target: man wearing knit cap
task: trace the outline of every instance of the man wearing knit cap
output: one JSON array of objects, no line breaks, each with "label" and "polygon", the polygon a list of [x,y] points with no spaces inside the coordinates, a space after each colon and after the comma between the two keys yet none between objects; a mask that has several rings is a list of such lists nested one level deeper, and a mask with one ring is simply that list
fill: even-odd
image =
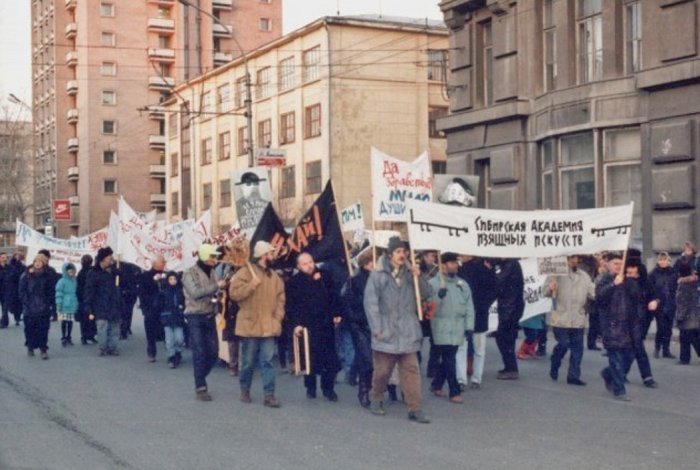
[{"label": "man wearing knit cap", "polygon": [[198,259],[195,265],[185,271],[182,279],[185,301],[185,314],[187,318],[192,356],[196,396],[197,400],[208,402],[213,399],[208,392],[206,378],[218,358],[218,339],[215,322],[216,304],[212,300],[218,289],[225,286],[225,281],[217,279],[214,268],[217,264],[218,251],[215,246],[208,244],[202,244],[198,251]]},{"label": "man wearing knit cap", "polygon": [[86,306],[85,315],[94,315],[97,325],[99,352],[99,356],[111,355],[116,356],[120,354],[117,348],[121,315],[119,289],[117,285],[117,279],[112,264],[113,250],[109,247],[105,247],[98,250],[95,260],[95,267],[88,272],[84,295]]},{"label": "man wearing knit cap", "polygon": [[265,398],[263,404],[268,407],[277,408],[281,405],[275,396],[275,369],[272,363],[272,358],[275,352],[276,337],[280,336],[285,312],[285,291],[283,281],[271,267],[271,263],[275,260],[274,248],[270,243],[258,240],[253,249],[254,264],[238,271],[231,280],[229,288],[229,297],[239,304],[235,333],[241,338],[241,365],[240,374],[241,402],[248,403],[252,401],[250,392],[255,364],[259,363]]},{"label": "man wearing knit cap", "polygon": [[377,269],[371,273],[365,289],[364,306],[372,334],[372,344],[374,367],[372,383],[370,411],[376,415],[384,415],[383,398],[392,371],[398,363],[401,384],[408,410],[408,419],[425,424],[430,422],[421,409],[421,385],[417,353],[420,349],[422,336],[421,329],[417,316],[418,308],[414,283],[414,277],[418,277],[420,282],[420,292],[425,297],[432,296],[432,289],[416,266],[412,267],[407,263],[408,251],[405,244],[397,237],[392,237],[389,241],[386,254],[379,258]]}]

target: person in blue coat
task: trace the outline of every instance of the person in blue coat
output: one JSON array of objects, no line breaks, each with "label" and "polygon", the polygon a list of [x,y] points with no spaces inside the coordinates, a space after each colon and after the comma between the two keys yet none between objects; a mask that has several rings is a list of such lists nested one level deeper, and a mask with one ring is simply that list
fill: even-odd
[{"label": "person in blue coat", "polygon": [[61,340],[62,346],[73,345],[71,336],[74,318],[78,310],[79,304],[77,294],[76,266],[71,263],[65,263],[62,267],[62,277],[57,283],[55,289],[55,297],[56,309],[61,326],[62,337]]}]

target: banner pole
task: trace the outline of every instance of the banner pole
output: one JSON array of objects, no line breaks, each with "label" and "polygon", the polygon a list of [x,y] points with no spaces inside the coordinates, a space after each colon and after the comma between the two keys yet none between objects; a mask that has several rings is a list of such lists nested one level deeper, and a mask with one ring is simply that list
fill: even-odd
[{"label": "banner pole", "polygon": [[[625,248],[623,252],[622,263],[622,272],[624,278],[626,275],[626,265],[629,248],[629,243],[631,236],[631,226],[630,226],[628,231],[628,235],[627,242]],[[631,209],[631,213],[633,213],[634,205],[634,201],[630,202]]]},{"label": "banner pole", "polygon": [[[418,278],[412,274],[414,282],[414,287],[417,305],[417,310],[419,322],[423,320],[423,316]],[[412,265],[413,268],[416,268],[416,263],[415,252],[411,247],[410,253]]]},{"label": "banner pole", "polygon": [[353,274],[352,265],[350,256],[344,234],[343,233],[340,215],[334,188],[332,180],[329,180],[330,185],[333,196],[333,202],[335,207],[335,211],[337,220],[340,230],[344,251],[347,266],[349,275],[352,276]]}]

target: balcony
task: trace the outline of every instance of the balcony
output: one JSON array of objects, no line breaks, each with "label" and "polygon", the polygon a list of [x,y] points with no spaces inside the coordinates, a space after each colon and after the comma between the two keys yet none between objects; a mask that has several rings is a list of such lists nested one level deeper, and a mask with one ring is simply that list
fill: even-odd
[{"label": "balcony", "polygon": [[71,80],[67,82],[66,87],[66,88],[68,95],[73,96],[77,94],[78,92],[78,81],[76,80]]},{"label": "balcony", "polygon": [[166,205],[166,195],[164,194],[152,194],[150,195],[150,199],[151,207],[154,208],[164,208]]},{"label": "balcony", "polygon": [[153,105],[149,105],[148,108],[149,117],[150,119],[159,120],[163,120],[165,117],[165,109],[163,106]]},{"label": "balcony", "polygon": [[72,39],[76,37],[77,35],[77,30],[78,28],[77,23],[73,22],[66,24],[65,31],[65,37],[68,39]]},{"label": "balcony", "polygon": [[78,110],[77,108],[72,108],[67,111],[67,120],[69,124],[75,124],[78,120],[79,115]]},{"label": "balcony", "polygon": [[74,153],[78,151],[79,147],[79,139],[74,137],[75,138],[69,138],[67,141],[68,152]]},{"label": "balcony", "polygon": [[73,167],[69,167],[67,171],[68,177],[68,181],[73,182],[77,182],[79,178],[79,167],[75,166]]},{"label": "balcony", "polygon": [[161,18],[149,18],[147,25],[149,31],[162,33],[163,32],[174,32],[175,28],[175,22],[173,19]]},{"label": "balcony", "polygon": [[70,205],[73,206],[79,206],[80,202],[79,195],[69,196]]},{"label": "balcony", "polygon": [[77,66],[78,62],[78,55],[77,51],[70,51],[66,53],[65,60],[65,64],[69,67],[73,67]]},{"label": "balcony", "polygon": [[171,90],[175,84],[175,79],[171,77],[150,76],[148,81],[149,87],[152,90],[167,91]]},{"label": "balcony", "polygon": [[176,2],[176,0],[148,0],[148,3],[164,6],[174,6]]},{"label": "balcony", "polygon": [[231,37],[233,29],[231,25],[223,25],[215,23],[212,26],[213,37]]},{"label": "balcony", "polygon": [[212,8],[216,10],[231,10],[233,6],[233,0],[212,0]]},{"label": "balcony", "polygon": [[65,6],[66,10],[71,11],[73,11],[77,6],[77,0],[65,0]]},{"label": "balcony", "polygon": [[233,60],[233,58],[232,54],[230,54],[219,52],[215,52],[214,55],[214,63],[217,65],[222,65],[229,62]]},{"label": "balcony", "polygon": [[166,170],[166,166],[164,165],[150,165],[150,176],[151,178],[160,179],[165,178]]},{"label": "balcony", "polygon": [[175,49],[157,48],[149,48],[148,51],[149,58],[151,61],[162,62],[173,62],[175,59]]},{"label": "balcony", "polygon": [[149,145],[151,149],[160,150],[164,150],[165,148],[165,136],[161,135],[149,135]]}]

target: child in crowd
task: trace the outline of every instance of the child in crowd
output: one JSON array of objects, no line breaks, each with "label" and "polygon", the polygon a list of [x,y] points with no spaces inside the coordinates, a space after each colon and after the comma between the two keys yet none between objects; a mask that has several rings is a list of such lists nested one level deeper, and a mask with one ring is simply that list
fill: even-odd
[{"label": "child in crowd", "polygon": [[55,297],[56,309],[61,326],[62,337],[61,342],[62,346],[73,345],[71,337],[74,317],[78,310],[77,283],[76,275],[77,271],[75,265],[71,263],[65,263],[62,267],[62,277],[57,283],[55,289]]},{"label": "child in crowd", "polygon": [[165,341],[169,367],[174,369],[181,363],[182,359],[181,355],[184,344],[184,331],[185,319],[184,314],[185,302],[182,284],[177,273],[170,271],[165,277],[164,284],[161,280],[158,302],[160,319],[165,331]]}]

